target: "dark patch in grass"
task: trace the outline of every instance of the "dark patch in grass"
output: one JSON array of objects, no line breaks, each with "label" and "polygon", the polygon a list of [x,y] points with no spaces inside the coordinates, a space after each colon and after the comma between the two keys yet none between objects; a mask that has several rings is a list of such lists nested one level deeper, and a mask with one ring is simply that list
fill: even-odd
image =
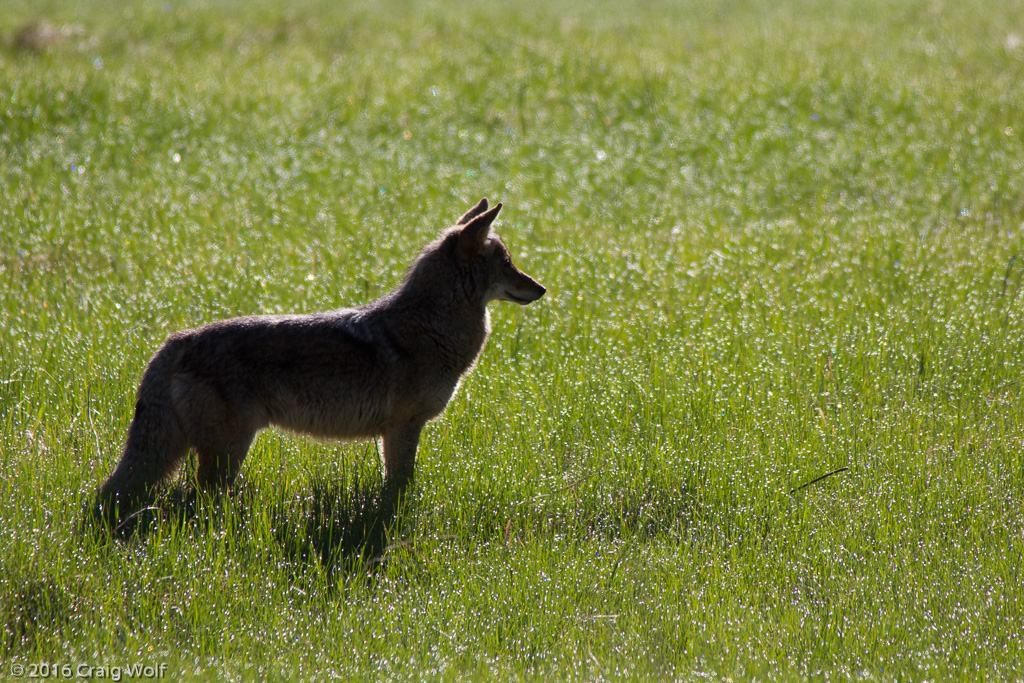
[{"label": "dark patch in grass", "polygon": [[26,580],[19,578],[8,578],[0,595],[0,621],[3,625],[3,647],[5,655],[17,651],[35,651],[38,638],[45,632],[62,632],[69,624],[77,609],[76,600],[50,578]]},{"label": "dark patch in grass", "polygon": [[44,18],[38,18],[27,22],[15,31],[7,42],[12,49],[17,53],[39,54],[47,52],[73,38],[81,38],[84,34],[84,30],[81,26],[65,25],[57,25]]},{"label": "dark patch in grass", "polygon": [[387,551],[388,530],[395,520],[394,506],[385,501],[386,496],[380,483],[369,483],[356,478],[350,483],[313,477],[307,492],[296,495],[282,491],[271,496],[273,502],[268,504],[259,484],[243,479],[226,494],[207,495],[196,491],[184,476],[154,495],[149,504],[118,520],[107,520],[93,504],[83,510],[82,532],[98,540],[128,541],[143,538],[161,529],[218,526],[226,505],[230,504],[236,528],[246,529],[253,514],[268,514],[275,539],[290,560],[301,565],[316,564],[330,576],[339,569],[350,570],[368,562],[378,562]]},{"label": "dark patch in grass", "polygon": [[790,497],[702,501],[697,486],[660,481],[637,487],[614,488],[610,485],[584,486],[511,504],[491,494],[479,494],[467,507],[466,531],[456,533],[472,543],[502,542],[534,542],[546,539],[571,539],[639,543],[662,539],[699,547],[762,547],[791,523]]},{"label": "dark patch in grass", "polygon": [[318,564],[330,578],[338,570],[351,570],[369,562],[375,562],[382,558],[387,548],[387,529],[393,526],[393,518],[381,487],[356,479],[349,485],[317,477],[312,481],[309,493],[289,500],[282,498],[270,511],[275,537],[287,556],[293,561],[302,564]]},{"label": "dark patch in grass", "polygon": [[650,486],[641,489],[616,489],[591,492],[578,496],[568,493],[550,497],[529,499],[510,506],[491,496],[484,496],[478,500],[470,526],[481,541],[501,537],[506,542],[520,536],[597,537],[613,540],[638,536],[645,539],[651,539],[669,534],[684,537],[694,529],[700,516],[696,500],[690,488],[683,486],[677,488]]},{"label": "dark patch in grass", "polygon": [[[581,481],[551,493],[515,502],[489,491],[480,491],[463,501],[465,515],[452,536],[468,544],[528,542],[545,539],[590,539],[643,541],[670,538],[682,543],[718,546],[764,542],[773,529],[778,511],[774,503],[719,502],[711,507],[700,500],[694,485],[684,482],[659,481],[640,486],[618,488],[591,480]],[[120,523],[110,535],[119,541],[144,536],[167,526],[192,527],[199,533],[221,527],[229,504],[235,533],[242,532],[259,516],[269,524],[273,540],[298,574],[315,567],[330,581],[380,563],[387,556],[390,536],[403,524],[386,500],[380,481],[366,481],[358,477],[333,480],[315,474],[299,493],[283,489],[267,491],[263,483],[242,479],[228,495],[200,496],[182,479],[165,489],[153,503]],[[443,520],[430,521],[430,512],[413,510],[413,523],[420,527],[451,527]]]}]

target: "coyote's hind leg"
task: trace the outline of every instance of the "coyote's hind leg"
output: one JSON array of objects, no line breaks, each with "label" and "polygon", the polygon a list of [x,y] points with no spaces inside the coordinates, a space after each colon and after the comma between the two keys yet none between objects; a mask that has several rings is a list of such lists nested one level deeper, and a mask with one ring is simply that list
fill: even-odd
[{"label": "coyote's hind leg", "polygon": [[196,477],[199,488],[208,491],[225,489],[233,483],[239,472],[253,440],[255,436],[255,430],[238,428],[218,438],[206,439],[196,445],[197,459]]}]

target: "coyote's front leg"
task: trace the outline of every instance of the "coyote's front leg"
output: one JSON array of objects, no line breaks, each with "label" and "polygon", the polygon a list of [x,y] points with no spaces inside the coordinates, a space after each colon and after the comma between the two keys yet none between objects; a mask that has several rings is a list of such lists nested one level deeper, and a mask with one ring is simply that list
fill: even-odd
[{"label": "coyote's front leg", "polygon": [[415,461],[419,438],[425,423],[417,420],[390,426],[383,432],[383,452],[384,482],[380,518],[381,526],[379,530],[382,534],[396,517],[404,495],[414,478]]}]

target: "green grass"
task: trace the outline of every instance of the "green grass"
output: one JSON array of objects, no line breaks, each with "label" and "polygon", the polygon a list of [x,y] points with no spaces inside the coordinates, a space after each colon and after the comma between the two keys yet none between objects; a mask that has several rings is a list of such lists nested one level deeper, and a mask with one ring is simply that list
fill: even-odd
[{"label": "green grass", "polygon": [[[655,2],[627,9],[608,2],[303,2],[285,10],[270,2],[12,2],[0,8],[0,536],[0,648],[4,676],[31,664],[168,665],[169,679],[633,679],[1019,679],[1023,677],[1024,367],[1024,7],[1012,0],[949,2],[906,0]],[[386,563],[367,566],[337,558],[333,524],[349,524],[379,481],[373,444],[320,443],[273,431],[261,434],[247,460],[238,494],[126,543],[81,535],[81,508],[117,461],[144,363],[170,331],[237,314],[324,309],[364,302],[394,287],[416,250],[481,196],[507,203],[497,226],[520,266],[550,289],[535,306],[493,305],[491,340],[474,372],[420,444],[416,490]],[[36,18],[67,30],[41,51],[19,47],[14,35]]]}]

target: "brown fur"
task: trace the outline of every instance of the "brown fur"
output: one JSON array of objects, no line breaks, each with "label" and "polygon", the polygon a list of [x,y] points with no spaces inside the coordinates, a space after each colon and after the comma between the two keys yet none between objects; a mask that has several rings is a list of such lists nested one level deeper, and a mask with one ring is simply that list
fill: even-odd
[{"label": "brown fur", "polygon": [[400,286],[380,299],[359,307],[306,315],[249,316],[220,321],[170,335],[151,360],[140,382],[134,416],[119,465],[99,489],[98,504],[114,517],[123,516],[152,494],[154,488],[175,473],[190,447],[197,452],[197,479],[201,488],[222,488],[233,482],[258,430],[272,425],[316,436],[349,439],[382,436],[385,491],[395,500],[412,480],[419,435],[425,424],[443,411],[461,379],[473,366],[489,335],[487,303],[495,299],[527,304],[543,296],[545,289],[513,265],[504,244],[489,229],[502,204],[489,209],[485,198],[418,255]]}]

